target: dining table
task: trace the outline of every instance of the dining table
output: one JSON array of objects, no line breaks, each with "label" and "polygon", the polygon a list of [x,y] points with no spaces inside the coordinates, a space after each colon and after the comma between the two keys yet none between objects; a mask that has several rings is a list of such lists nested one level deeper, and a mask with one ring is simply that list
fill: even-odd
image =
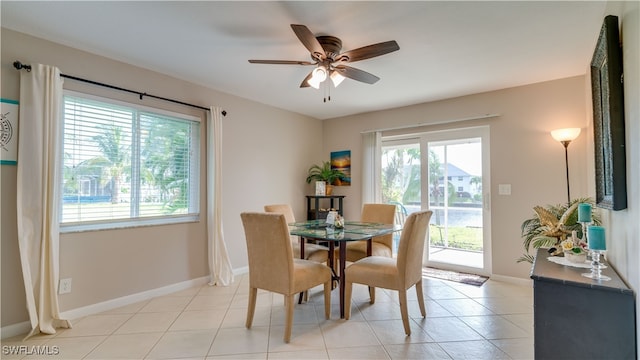
[{"label": "dining table", "polygon": [[[372,250],[371,242],[374,237],[386,235],[403,229],[400,225],[369,222],[353,221],[345,221],[343,227],[337,228],[322,219],[299,222],[289,223],[290,235],[297,235],[300,239],[300,255],[304,260],[304,244],[308,241],[320,243],[327,243],[329,250],[329,266],[332,270],[333,275],[333,279],[338,281],[339,287],[340,311],[340,317],[344,319],[345,303],[345,281],[346,253],[347,243],[353,241],[367,241],[367,256],[371,256]],[[334,251],[337,244],[339,249],[338,269],[338,273],[334,273]]]}]

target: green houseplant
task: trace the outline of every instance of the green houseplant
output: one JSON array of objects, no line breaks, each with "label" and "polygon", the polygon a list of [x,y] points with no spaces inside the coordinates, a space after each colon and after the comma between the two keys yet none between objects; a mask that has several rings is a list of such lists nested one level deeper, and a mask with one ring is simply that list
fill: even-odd
[{"label": "green houseplant", "polygon": [[556,248],[562,250],[561,244],[573,230],[577,232],[578,237],[583,238],[582,229],[582,224],[578,222],[578,205],[581,203],[588,203],[592,205],[592,220],[594,225],[600,225],[601,221],[599,213],[595,212],[595,205],[593,200],[589,198],[579,198],[563,204],[542,206],[534,206],[535,215],[522,223],[521,228],[521,233],[523,240],[523,245],[526,252],[516,261],[533,263],[534,256],[529,253],[530,248],[537,249],[543,247]]},{"label": "green houseplant", "polygon": [[327,195],[331,194],[332,185],[338,180],[342,180],[347,176],[341,171],[336,169],[332,169],[330,161],[325,161],[320,165],[315,164],[311,166],[308,171],[308,175],[306,179],[307,184],[313,181],[323,181],[326,183]]}]

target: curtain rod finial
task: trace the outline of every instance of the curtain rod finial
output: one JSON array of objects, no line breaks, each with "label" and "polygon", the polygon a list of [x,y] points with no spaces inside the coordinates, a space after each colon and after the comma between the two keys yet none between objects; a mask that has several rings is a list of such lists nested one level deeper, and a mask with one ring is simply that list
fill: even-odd
[{"label": "curtain rod finial", "polygon": [[228,113],[224,110],[222,110],[221,114],[224,116],[228,115],[226,114]]},{"label": "curtain rod finial", "polygon": [[31,71],[31,65],[27,65],[23,64],[19,61],[14,61],[13,65],[17,70],[26,69],[27,71]]}]

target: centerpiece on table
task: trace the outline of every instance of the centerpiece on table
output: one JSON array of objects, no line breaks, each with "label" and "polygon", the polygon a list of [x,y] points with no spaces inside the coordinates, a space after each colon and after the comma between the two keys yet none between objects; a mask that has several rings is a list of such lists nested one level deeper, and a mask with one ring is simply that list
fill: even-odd
[{"label": "centerpiece on table", "polygon": [[[567,255],[567,251],[577,254],[586,253],[587,245],[584,232],[585,222],[579,222],[579,211],[589,210],[591,216],[590,220],[592,225],[601,225],[599,214],[594,210],[594,201],[589,198],[578,198],[568,203],[555,205],[539,206],[533,207],[535,215],[522,223],[521,230],[525,252],[517,261],[533,263],[534,256],[529,253],[531,248],[549,248],[550,255]],[[580,204],[589,204],[589,206],[580,206]],[[579,257],[573,260],[579,261]]]}]

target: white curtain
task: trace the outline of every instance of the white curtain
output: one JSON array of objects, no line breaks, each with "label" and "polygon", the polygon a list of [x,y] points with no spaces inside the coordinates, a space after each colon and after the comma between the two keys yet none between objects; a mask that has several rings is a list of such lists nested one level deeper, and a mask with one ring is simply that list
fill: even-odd
[{"label": "white curtain", "polygon": [[224,239],[222,216],[222,176],[221,172],[222,146],[222,122],[221,113],[222,109],[218,107],[211,107],[207,115],[207,207],[208,257],[210,273],[210,285],[217,285],[228,286],[233,282],[234,278]]},{"label": "white curtain", "polygon": [[382,201],[381,190],[380,186],[381,180],[381,132],[378,131],[374,132],[362,133],[363,153],[362,191],[362,203],[378,203]]},{"label": "white curtain", "polygon": [[59,278],[59,219],[61,192],[60,182],[61,168],[62,112],[62,81],[59,70],[55,67],[37,64],[33,64],[31,72],[21,71],[17,179],[17,218],[19,249],[26,294],[27,306],[32,329],[26,338],[38,333],[55,334],[56,328],[72,326],[69,321],[61,319],[56,291]]}]

